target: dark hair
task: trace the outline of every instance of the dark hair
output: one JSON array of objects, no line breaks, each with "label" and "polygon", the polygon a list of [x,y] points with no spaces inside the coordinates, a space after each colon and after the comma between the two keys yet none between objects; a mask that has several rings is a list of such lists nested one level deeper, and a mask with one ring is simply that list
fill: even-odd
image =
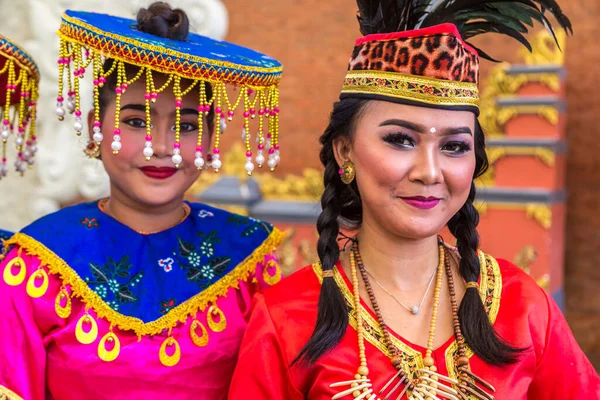
[{"label": "dark hair", "polygon": [[[141,32],[147,33],[158,37],[182,41],[186,40],[189,32],[189,20],[187,15],[182,9],[172,9],[168,3],[164,2],[154,2],[147,9],[141,8],[137,14],[137,29]],[[114,96],[117,80],[116,74],[113,73],[106,78],[106,82],[103,86],[99,88],[99,101],[101,120],[103,117],[105,108],[110,102]],[[128,78],[134,77],[139,71],[140,67],[130,64],[125,64],[125,70]],[[207,119],[211,132],[214,122],[214,107],[211,106]],[[107,71],[111,69],[115,61],[113,58],[107,58],[103,64],[103,70]],[[213,93],[211,85],[207,82],[202,82],[205,86],[206,96],[208,99],[212,98]],[[188,86],[184,82],[183,86]]]},{"label": "dark hair", "polygon": [[[362,222],[362,204],[359,191],[355,181],[348,186],[343,183],[338,174],[339,167],[334,157],[333,143],[336,138],[345,137],[351,140],[356,123],[369,100],[346,98],[334,104],[329,124],[320,140],[323,146],[320,153],[320,159],[325,167],[324,178],[324,190],[321,201],[322,211],[318,219],[317,228],[319,233],[318,252],[323,271],[331,270],[339,259],[339,247],[337,239],[341,222],[347,228],[358,228]],[[474,352],[487,363],[494,365],[501,365],[516,362],[517,354],[523,349],[512,347],[498,336],[490,322],[476,288],[471,288],[466,290],[459,309],[459,318],[462,332],[467,343]],[[300,362],[314,363],[317,359],[335,347],[345,334],[348,324],[348,308],[340,290],[333,278],[324,277],[320,293],[316,325],[310,338],[293,363]],[[457,240],[457,246],[461,256],[459,271],[465,282],[476,282],[480,274],[480,265],[477,253],[479,238],[476,228],[479,221],[479,215],[473,204],[475,196],[475,186],[473,181],[467,201],[459,211],[448,223],[448,227]],[[485,139],[480,123],[476,119],[475,130],[475,149],[476,165],[474,179],[482,175],[488,169],[488,161],[485,149]]]}]

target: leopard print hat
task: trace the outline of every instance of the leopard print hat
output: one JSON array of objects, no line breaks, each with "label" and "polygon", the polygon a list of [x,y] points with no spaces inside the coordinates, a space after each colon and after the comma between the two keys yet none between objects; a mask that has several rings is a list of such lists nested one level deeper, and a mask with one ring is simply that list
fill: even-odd
[{"label": "leopard print hat", "polygon": [[359,10],[358,19],[363,37],[356,40],[341,93],[340,98],[361,98],[383,100],[439,108],[471,111],[479,115],[479,85],[479,57],[497,61],[464,40],[486,32],[500,33],[513,37],[531,50],[530,45],[523,35],[535,21],[542,22],[554,37],[554,31],[545,13],[552,14],[567,33],[572,32],[571,23],[554,0],[533,0],[526,5],[521,0],[492,1],[476,0],[357,0]]}]

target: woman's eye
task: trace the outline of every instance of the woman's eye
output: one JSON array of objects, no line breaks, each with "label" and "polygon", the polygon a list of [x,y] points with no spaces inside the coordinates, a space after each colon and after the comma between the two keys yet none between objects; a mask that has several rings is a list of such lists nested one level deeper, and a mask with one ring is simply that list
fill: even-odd
[{"label": "woman's eye", "polygon": [[464,142],[456,141],[452,142],[448,142],[442,147],[442,151],[447,153],[454,154],[462,154],[467,152],[471,150],[471,149],[470,145]]},{"label": "woman's eye", "polygon": [[146,121],[140,118],[129,118],[124,121],[124,123],[132,127],[137,128],[146,128]]},{"label": "woman's eye", "polygon": [[[180,124],[180,132],[191,132],[197,130],[197,126],[195,124],[189,123],[185,123],[185,122]],[[170,130],[175,131],[175,126],[172,126]]]},{"label": "woman's eye", "polygon": [[394,134],[388,134],[384,136],[383,140],[388,143],[401,148],[414,147],[415,143],[412,137],[406,134],[402,133],[396,133]]}]

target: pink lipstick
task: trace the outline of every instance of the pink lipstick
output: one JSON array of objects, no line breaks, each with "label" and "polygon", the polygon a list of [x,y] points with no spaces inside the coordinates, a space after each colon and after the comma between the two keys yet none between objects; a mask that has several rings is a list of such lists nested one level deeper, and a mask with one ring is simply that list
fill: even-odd
[{"label": "pink lipstick", "polygon": [[416,208],[421,209],[431,209],[438,205],[441,200],[440,198],[429,196],[431,197],[417,196],[411,197],[399,197],[408,204]]}]

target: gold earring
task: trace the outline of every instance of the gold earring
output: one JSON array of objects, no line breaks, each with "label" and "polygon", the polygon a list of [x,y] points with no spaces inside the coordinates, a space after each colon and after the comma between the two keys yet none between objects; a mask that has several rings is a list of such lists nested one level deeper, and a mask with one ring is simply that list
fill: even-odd
[{"label": "gold earring", "polygon": [[339,171],[340,177],[343,183],[347,184],[347,185],[351,184],[355,177],[355,166],[352,161],[348,160],[342,164],[342,165]]},{"label": "gold earring", "polygon": [[100,144],[92,140],[90,140],[84,150],[84,154],[90,159],[99,158],[100,154]]}]

